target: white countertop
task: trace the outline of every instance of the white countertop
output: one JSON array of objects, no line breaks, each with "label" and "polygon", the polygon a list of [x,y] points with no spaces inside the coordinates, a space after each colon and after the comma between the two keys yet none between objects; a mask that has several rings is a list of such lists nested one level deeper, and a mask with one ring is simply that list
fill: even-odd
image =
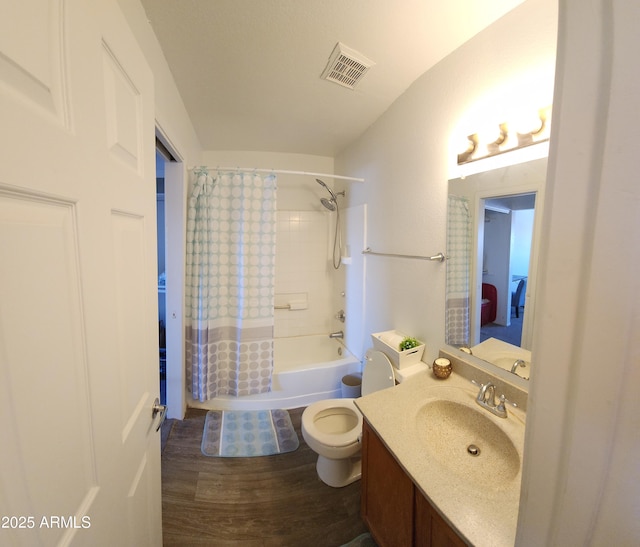
[{"label": "white countertop", "polygon": [[[447,380],[439,380],[429,371],[420,373],[396,386],[356,399],[355,403],[371,426],[420,490],[457,532],[467,541],[476,546],[513,546],[515,542],[520,491],[521,472],[507,484],[492,484],[490,478],[483,484],[484,478],[476,475],[465,478],[459,469],[453,471],[431,457],[421,448],[428,439],[420,437],[417,415],[420,409],[428,399],[436,396],[447,399],[447,392],[474,404],[479,388],[454,372]],[[496,417],[484,410],[501,429],[509,433],[522,460],[525,415],[523,411],[508,406],[508,415],[506,419]]]}]

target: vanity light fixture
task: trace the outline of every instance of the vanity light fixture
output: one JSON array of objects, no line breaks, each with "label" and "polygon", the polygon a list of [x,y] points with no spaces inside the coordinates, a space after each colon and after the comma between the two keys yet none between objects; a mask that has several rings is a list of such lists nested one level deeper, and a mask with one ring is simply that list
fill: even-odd
[{"label": "vanity light fixture", "polygon": [[539,109],[537,118],[534,122],[535,126],[529,131],[521,132],[514,128],[510,128],[509,124],[505,122],[498,125],[499,133],[492,136],[489,140],[483,139],[480,133],[474,133],[467,137],[468,143],[467,150],[457,155],[457,164],[460,165],[523,148],[532,145],[549,141],[550,117],[551,107]]}]

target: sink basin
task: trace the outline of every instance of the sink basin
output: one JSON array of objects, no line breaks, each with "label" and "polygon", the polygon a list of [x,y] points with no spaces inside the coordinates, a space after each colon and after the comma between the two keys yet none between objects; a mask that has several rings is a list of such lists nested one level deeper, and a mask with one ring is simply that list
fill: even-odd
[{"label": "sink basin", "polygon": [[474,356],[493,364],[505,370],[510,371],[515,361],[519,359],[525,361],[525,367],[517,367],[516,374],[523,378],[528,379],[530,375],[531,365],[531,352],[529,351],[493,338],[489,338],[483,342],[471,348]]},{"label": "sink basin", "polygon": [[500,490],[510,487],[512,482],[518,478],[521,466],[521,457],[511,437],[497,424],[496,420],[501,420],[480,407],[474,408],[475,401],[463,402],[447,399],[431,399],[418,409],[416,420],[417,432],[423,449],[431,459],[436,461],[450,472],[459,476],[467,483],[472,483],[479,486],[481,490]]}]

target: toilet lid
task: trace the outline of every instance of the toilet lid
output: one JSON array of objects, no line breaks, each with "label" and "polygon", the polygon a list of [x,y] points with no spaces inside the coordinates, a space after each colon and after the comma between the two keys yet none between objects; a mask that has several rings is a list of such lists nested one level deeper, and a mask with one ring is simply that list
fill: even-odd
[{"label": "toilet lid", "polygon": [[395,381],[394,377],[393,368],[389,360],[386,355],[379,351],[369,351],[367,354],[367,359],[364,367],[362,381],[362,395],[367,395],[376,391],[391,387],[395,385]]}]

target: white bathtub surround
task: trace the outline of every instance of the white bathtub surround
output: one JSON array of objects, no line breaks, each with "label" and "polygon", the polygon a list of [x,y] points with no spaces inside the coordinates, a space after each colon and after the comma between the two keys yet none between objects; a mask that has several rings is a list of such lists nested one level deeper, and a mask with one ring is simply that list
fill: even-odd
[{"label": "white bathtub surround", "polygon": [[[366,281],[366,258],[361,251],[367,247],[366,231],[367,221],[367,204],[343,208],[341,219],[343,223],[344,247],[349,256],[349,260],[343,262],[343,267],[336,281],[337,285],[335,289],[336,309],[344,309],[348,326],[345,330],[345,343],[356,356],[362,360],[368,347],[370,346],[369,331],[365,331],[365,320],[367,311],[365,297]],[[344,297],[338,296],[344,293]]]},{"label": "white bathtub surround", "polygon": [[293,210],[289,211],[277,210],[275,294],[276,306],[291,304],[292,309],[276,309],[275,322],[275,334],[276,338],[308,335],[332,331],[332,318],[335,313],[331,305],[332,272],[328,268],[327,252],[330,215],[319,211]]},{"label": "white bathtub surround", "polygon": [[275,294],[275,300],[274,309],[284,311],[299,311],[308,309],[308,293],[291,293],[289,294]]},{"label": "white bathtub surround", "polygon": [[227,410],[253,410],[282,408],[286,409],[303,407],[320,400],[341,397],[341,380],[343,376],[361,372],[361,362],[349,352],[339,340],[331,339],[326,334],[275,339],[274,350],[274,367],[271,392],[238,397],[222,395],[204,402],[192,401],[189,405],[199,408]]}]

